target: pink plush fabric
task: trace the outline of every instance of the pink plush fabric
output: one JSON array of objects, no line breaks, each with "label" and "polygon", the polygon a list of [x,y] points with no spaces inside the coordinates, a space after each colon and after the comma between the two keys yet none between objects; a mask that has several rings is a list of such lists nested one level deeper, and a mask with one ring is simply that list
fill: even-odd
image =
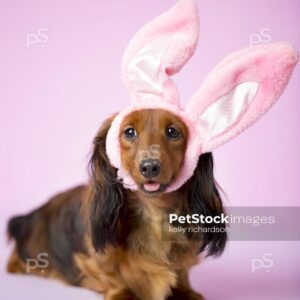
[{"label": "pink plush fabric", "polygon": [[239,134],[262,116],[280,96],[287,84],[298,59],[298,55],[295,49],[287,43],[278,43],[249,47],[228,56],[212,71],[201,87],[190,99],[185,109],[180,108],[178,93],[175,84],[169,77],[178,72],[193,54],[197,45],[199,29],[198,11],[195,2],[191,0],[182,0],[167,12],[144,26],[132,39],[124,55],[122,65],[122,77],[132,99],[131,105],[116,116],[108,133],[106,144],[106,150],[112,165],[119,170],[118,175],[122,179],[125,187],[134,190],[138,188],[135,182],[124,170],[121,163],[119,139],[120,126],[124,117],[136,110],[147,109],[165,109],[179,116],[189,129],[189,139],[183,167],[177,179],[168,187],[167,192],[174,191],[184,184],[192,175],[197,165],[198,159],[202,153],[209,152]]},{"label": "pink plush fabric", "polygon": [[179,99],[176,86],[169,76],[176,74],[184,65],[193,54],[196,48],[199,34],[199,19],[196,3],[192,0],[179,1],[179,2],[167,12],[145,25],[131,40],[124,54],[122,62],[122,78],[130,94],[133,105],[141,103],[145,98],[147,98],[167,101],[175,105],[179,105]]},{"label": "pink plush fabric", "polygon": [[280,96],[287,84],[293,69],[298,59],[298,55],[295,49],[287,43],[274,43],[276,44],[261,45],[244,49],[233,54],[228,57],[213,70],[201,87],[191,98],[185,110],[192,120],[196,121],[203,111],[219,98],[227,93],[239,84],[245,82],[257,82],[259,85],[259,90],[244,114],[240,115],[230,129],[225,130],[225,127],[223,133],[216,137],[205,136],[206,132],[202,132],[202,135],[205,140],[203,146],[203,151],[207,152],[211,151],[219,145],[224,143],[244,130],[261,117]]}]

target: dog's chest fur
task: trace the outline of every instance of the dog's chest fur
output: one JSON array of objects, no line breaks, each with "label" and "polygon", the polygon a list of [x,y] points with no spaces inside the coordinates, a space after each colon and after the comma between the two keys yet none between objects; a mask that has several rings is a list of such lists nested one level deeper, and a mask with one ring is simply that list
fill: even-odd
[{"label": "dog's chest fur", "polygon": [[[126,286],[138,292],[141,299],[163,299],[170,292],[170,288],[176,285],[178,280],[178,271],[183,268],[196,264],[198,262],[195,245],[191,244],[183,233],[170,233],[168,219],[168,204],[173,205],[177,199],[172,199],[138,198],[134,194],[127,203],[128,204],[126,218],[122,223],[122,236],[124,236],[123,246],[117,247],[108,247],[107,251],[102,255],[94,254],[89,257],[78,259],[81,269],[91,268],[91,266],[97,265],[99,269],[94,271],[94,289],[105,291],[113,287],[119,290]],[[86,274],[90,277],[90,270]],[[87,282],[91,282],[90,278]]]}]

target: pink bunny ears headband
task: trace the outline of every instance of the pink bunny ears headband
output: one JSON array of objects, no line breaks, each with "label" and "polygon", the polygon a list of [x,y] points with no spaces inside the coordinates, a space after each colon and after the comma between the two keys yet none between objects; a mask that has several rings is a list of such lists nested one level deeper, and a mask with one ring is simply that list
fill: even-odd
[{"label": "pink bunny ears headband", "polygon": [[121,164],[119,137],[120,127],[124,117],[134,111],[144,109],[165,109],[180,117],[189,129],[189,139],[184,162],[179,176],[168,188],[166,192],[170,192],[179,188],[192,176],[197,165],[199,156],[203,153],[209,152],[236,136],[255,122],[265,113],[280,96],[287,84],[298,59],[297,51],[288,43],[277,43],[265,45],[253,46],[231,54],[215,67],[200,88],[191,98],[185,108],[181,109],[179,103],[179,98],[176,86],[170,77],[178,72],[185,64],[193,54],[196,48],[199,32],[199,22],[197,6],[193,0],[181,0],[167,12],[145,25],[131,40],[124,54],[122,65],[122,77],[131,97],[131,105],[116,116],[107,135],[106,146],[106,151],[112,165],[118,169],[118,177],[123,180],[124,186],[134,190],[138,188],[136,184],[130,176],[126,174]]}]

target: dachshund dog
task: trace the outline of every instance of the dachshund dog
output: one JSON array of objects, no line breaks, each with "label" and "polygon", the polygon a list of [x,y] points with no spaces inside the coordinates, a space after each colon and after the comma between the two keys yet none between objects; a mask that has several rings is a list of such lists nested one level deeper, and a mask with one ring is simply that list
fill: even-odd
[{"label": "dachshund dog", "polygon": [[[280,43],[252,46],[232,54],[219,63],[183,108],[179,104],[179,95],[176,86],[170,77],[178,72],[194,53],[198,41],[199,25],[197,5],[194,0],[181,0],[167,12],[145,25],[131,40],[124,54],[122,62],[122,78],[130,94],[131,105],[105,122],[94,139],[93,152],[90,161],[90,179],[88,185],[77,187],[51,198],[48,203],[27,215],[11,218],[8,227],[9,236],[17,242],[8,265],[8,271],[16,273],[34,273],[42,276],[60,279],[67,283],[91,289],[105,294],[105,300],[147,300],[182,299],[187,300],[204,299],[192,289],[188,279],[188,269],[199,261],[199,252],[203,255],[221,255],[226,243],[226,224],[215,222],[200,224],[200,230],[172,230],[176,226],[167,219],[171,214],[186,215],[196,214],[214,219],[225,213],[218,187],[214,179],[212,151],[239,134],[259,119],[279,98],[286,86],[298,59],[297,51],[289,43]],[[34,259],[44,262],[48,257],[43,268],[31,268],[30,262]],[[184,224],[183,229],[190,229],[192,224]]]},{"label": "dachshund dog", "polygon": [[[90,161],[90,180],[88,185],[76,187],[53,197],[43,206],[26,215],[12,218],[8,226],[9,235],[17,242],[8,265],[8,271],[15,273],[30,273],[62,280],[69,284],[84,287],[105,294],[105,300],[130,299],[154,300],[173,299],[203,299],[201,295],[193,291],[189,284],[188,275],[189,268],[198,262],[198,254],[204,252],[208,255],[218,255],[222,253],[226,242],[226,232],[195,234],[173,233],[167,230],[169,213],[185,214],[220,215],[223,211],[220,194],[213,175],[213,158],[211,153],[201,154],[194,176],[178,190],[168,193],[162,193],[176,178],[183,163],[189,133],[186,126],[176,115],[161,109],[145,109],[131,113],[123,120],[119,137],[122,163],[139,187],[137,191],[126,190],[117,178],[117,171],[110,163],[105,151],[107,134],[113,118],[106,121],[100,129],[94,140],[93,152]],[[28,270],[27,260],[36,258],[41,253],[47,255],[48,267],[43,269],[35,268]],[[217,226],[217,224],[210,224],[204,226]]]}]

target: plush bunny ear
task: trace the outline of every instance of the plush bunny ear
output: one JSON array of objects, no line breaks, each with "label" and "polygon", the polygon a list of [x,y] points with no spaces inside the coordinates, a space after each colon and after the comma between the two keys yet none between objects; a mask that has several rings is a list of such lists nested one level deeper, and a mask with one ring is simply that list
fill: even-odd
[{"label": "plush bunny ear", "polygon": [[193,0],[181,0],[173,7],[168,11],[147,24],[132,38],[124,54],[122,62],[122,77],[125,84],[129,91],[133,105],[138,105],[148,99],[155,100],[164,100],[172,104],[178,105],[178,96],[176,86],[169,77],[178,72],[193,54],[197,45],[199,20],[198,19],[198,12],[196,4]]},{"label": "plush bunny ear", "polygon": [[191,98],[186,108],[186,112],[193,121],[197,124],[201,137],[202,149],[202,153],[211,151],[216,147],[237,135],[251,125],[263,115],[279,97],[285,88],[287,84],[298,58],[297,53],[293,47],[286,43],[278,43],[274,44],[264,45],[250,47],[229,56],[214,69],[202,86]]}]

